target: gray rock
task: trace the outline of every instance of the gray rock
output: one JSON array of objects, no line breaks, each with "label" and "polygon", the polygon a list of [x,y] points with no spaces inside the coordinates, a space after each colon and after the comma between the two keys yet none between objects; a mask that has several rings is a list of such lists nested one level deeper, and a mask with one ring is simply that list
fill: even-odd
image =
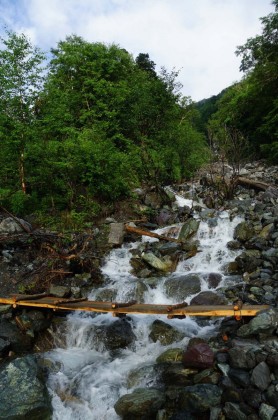
[{"label": "gray rock", "polygon": [[189,296],[196,293],[200,292],[201,288],[201,282],[199,277],[195,274],[188,274],[182,276],[176,277],[172,277],[167,279],[164,284],[165,290],[168,297],[178,299],[178,301],[182,301]]},{"label": "gray rock", "polygon": [[189,386],[185,387],[181,392],[179,400],[179,407],[188,411],[196,413],[206,412],[212,407],[219,406],[221,399],[221,391],[216,385],[210,384],[196,384],[198,385]]},{"label": "gray rock", "polygon": [[271,380],[270,371],[268,366],[265,362],[261,362],[254,368],[251,377],[251,381],[253,385],[254,385],[262,391],[266,390],[270,384]]},{"label": "gray rock", "polygon": [[134,341],[136,338],[132,330],[132,328],[128,321],[124,319],[119,319],[106,327],[104,334],[104,340],[106,347],[110,350],[114,350],[116,349],[129,347]]},{"label": "gray rock", "polygon": [[264,403],[262,403],[259,410],[259,416],[261,420],[269,420],[273,419],[273,416],[276,410],[276,408],[271,406]]},{"label": "gray rock", "polygon": [[231,378],[233,382],[242,387],[247,387],[250,383],[250,377],[249,373],[243,370],[239,369],[232,369],[234,368],[230,369],[228,374],[230,378]]},{"label": "gray rock", "polygon": [[182,361],[183,353],[184,352],[183,349],[179,348],[173,348],[165,351],[161,354],[160,354],[156,360],[157,363],[173,363],[180,362]]},{"label": "gray rock", "polygon": [[230,420],[243,420],[247,419],[247,417],[240,409],[239,405],[235,403],[230,402],[226,402],[224,408],[225,418],[229,419]]},{"label": "gray rock", "polygon": [[148,387],[150,386],[154,386],[156,381],[156,369],[155,365],[145,365],[147,366],[142,366],[136,369],[132,370],[129,374],[127,378],[127,388],[142,387],[148,385]]},{"label": "gray rock", "polygon": [[0,396],[1,406],[0,415],[0,419],[18,419],[43,420],[51,419],[52,410],[50,398],[45,384],[42,378],[42,374],[34,357],[29,355],[25,357],[16,359],[1,369]]},{"label": "gray rock", "polygon": [[184,334],[179,331],[175,328],[168,324],[160,320],[155,320],[151,326],[151,331],[149,335],[149,336],[154,342],[159,341],[163,345],[168,345],[176,341],[180,341],[184,338]]},{"label": "gray rock", "polygon": [[50,288],[49,293],[54,296],[57,297],[63,298],[64,297],[68,297],[70,294],[70,287],[65,286],[51,285]]},{"label": "gray rock", "polygon": [[234,239],[235,239],[241,242],[245,242],[252,238],[253,235],[254,237],[255,231],[251,223],[247,222],[240,222],[236,227],[234,233]]},{"label": "gray rock", "polygon": [[251,347],[234,347],[229,350],[229,356],[230,364],[233,368],[238,369],[251,369],[255,367],[256,363],[256,361],[254,353],[250,348]]},{"label": "gray rock", "polygon": [[211,291],[205,291],[200,293],[191,300],[190,304],[193,305],[223,305],[227,303],[227,300],[223,297]]},{"label": "gray rock", "polygon": [[148,388],[137,388],[130,394],[123,395],[116,403],[114,407],[117,414],[125,419],[132,418],[133,416],[141,418],[152,416],[155,418],[155,415],[160,408],[164,405],[165,401],[165,397],[164,393],[156,389]]},{"label": "gray rock", "polygon": [[7,320],[3,319],[0,323],[0,338],[9,342],[11,346],[11,350],[17,353],[25,352],[32,349],[33,341],[30,336],[23,333],[19,330],[17,326]]},{"label": "gray rock", "polygon": [[278,386],[276,385],[270,385],[267,390],[266,393],[267,402],[269,403],[277,409],[278,409]]},{"label": "gray rock", "polygon": [[190,218],[184,223],[179,234],[178,240],[187,240],[197,233],[200,223],[200,221],[195,220],[197,219]]},{"label": "gray rock", "polygon": [[[31,232],[32,228],[32,226],[27,222],[22,219],[9,217],[4,219],[3,219],[1,223],[0,224],[0,234],[13,234],[26,232]],[[19,221],[17,223],[16,219],[17,220]],[[25,227],[23,229],[22,225],[23,226]]]},{"label": "gray rock", "polygon": [[237,334],[238,336],[245,337],[256,334],[265,332],[266,330],[273,329],[277,328],[278,324],[278,311],[274,309],[270,309],[259,314],[249,322],[249,323],[242,326],[238,329]]},{"label": "gray rock", "polygon": [[146,262],[153,268],[159,271],[166,272],[172,271],[173,267],[174,269],[174,264],[172,260],[166,256],[162,258],[158,258],[156,255],[151,252],[146,252],[148,253],[142,253],[142,259]]},{"label": "gray rock", "polygon": [[125,231],[124,223],[111,223],[110,226],[110,231],[108,239],[108,243],[111,245],[122,245],[124,237]]}]

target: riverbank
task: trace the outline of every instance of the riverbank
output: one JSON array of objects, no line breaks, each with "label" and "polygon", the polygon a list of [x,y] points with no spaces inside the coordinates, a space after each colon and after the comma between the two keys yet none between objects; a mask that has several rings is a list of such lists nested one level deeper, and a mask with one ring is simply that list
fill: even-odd
[{"label": "riverbank", "polygon": [[[146,377],[146,365],[142,366],[129,392],[120,396],[115,402],[115,410],[123,418],[159,418],[163,419],[194,418],[255,418],[270,419],[275,417],[277,408],[277,307],[278,219],[277,168],[270,168],[258,163],[246,167],[241,174],[246,177],[271,184],[269,190],[261,191],[238,186],[234,199],[220,203],[212,186],[207,183],[185,184],[175,187],[179,195],[187,198],[189,205],[182,205],[174,199],[171,189],[167,191],[168,203],[164,204],[154,191],[136,190],[137,197],[127,218],[123,209],[84,234],[74,233],[67,238],[51,232],[40,231],[31,235],[25,231],[9,233],[2,242],[2,260],[0,266],[2,289],[5,293],[13,293],[23,286],[25,292],[51,291],[54,295],[78,297],[92,293],[101,300],[112,300],[118,298],[115,280],[112,287],[108,280],[112,267],[103,270],[104,256],[113,249],[121,251],[121,243],[128,245],[132,252],[131,265],[123,268],[132,272],[134,288],[129,290],[130,279],[119,276],[119,285],[126,281],[126,294],[141,302],[147,290],[157,290],[162,275],[167,297],[179,302],[185,300],[197,304],[214,304],[241,299],[246,304],[269,304],[274,309],[249,321],[244,319],[225,318],[212,337],[194,338],[194,333],[186,337],[179,335],[180,331],[168,323],[158,320],[149,325],[151,341],[172,347],[165,352],[159,351],[156,362],[149,365],[149,385],[141,389]],[[42,352],[52,348],[57,337],[55,330],[59,331],[60,345],[63,345],[62,330],[67,328],[63,319],[56,318],[51,320],[49,313],[18,312],[6,307],[0,322],[1,353],[4,363],[2,369],[6,375],[7,365],[24,372],[23,365],[35,363],[43,387],[47,379],[59,365],[52,363],[47,367],[32,356],[23,355],[36,350]],[[202,290],[203,278],[194,275],[172,276],[180,263],[189,262],[200,250],[195,236],[199,230],[201,221],[211,231],[224,228],[218,220],[224,210],[230,219],[234,221],[232,239],[225,245],[225,252],[235,252],[237,256],[218,272],[207,272],[208,291]],[[132,249],[133,244],[139,237],[129,233],[124,234],[117,245],[109,243],[109,235],[113,224],[131,220],[144,229],[166,229],[166,235],[183,235],[184,243],[141,242],[139,248]],[[98,338],[100,347],[111,353],[132,346],[136,341],[138,332],[132,323],[120,320],[99,329]],[[44,395],[40,410],[47,406],[44,416],[51,416],[51,397],[39,387],[38,395]],[[65,405],[80,404],[80,400],[74,402],[74,395],[57,393]],[[224,284],[223,279],[236,277],[236,281]],[[182,230],[174,230],[173,225],[178,223],[183,226]],[[185,340],[182,348],[175,348],[175,343]],[[18,355],[24,362],[17,368]],[[205,326],[207,321],[203,320],[197,328]],[[14,392],[10,386],[6,386],[7,391]],[[8,396],[1,401],[10,401]],[[112,268],[115,277],[116,268]]]}]

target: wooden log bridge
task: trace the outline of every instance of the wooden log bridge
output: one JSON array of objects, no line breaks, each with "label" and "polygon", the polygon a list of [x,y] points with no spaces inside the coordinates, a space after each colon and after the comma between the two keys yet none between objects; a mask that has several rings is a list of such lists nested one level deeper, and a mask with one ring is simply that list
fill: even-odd
[{"label": "wooden log bridge", "polygon": [[115,316],[122,316],[128,314],[149,314],[166,315],[170,318],[189,316],[203,316],[214,317],[235,316],[237,320],[244,316],[254,316],[263,310],[269,309],[269,305],[247,305],[235,303],[232,305],[216,305],[212,306],[188,305],[185,302],[171,305],[167,304],[145,304],[134,301],[124,303],[95,301],[91,301],[84,298],[77,299],[59,298],[43,294],[35,295],[21,295],[17,294],[6,298],[0,296],[0,304],[11,305],[15,308],[21,307],[47,308],[56,311],[84,311],[100,313],[111,313]]}]

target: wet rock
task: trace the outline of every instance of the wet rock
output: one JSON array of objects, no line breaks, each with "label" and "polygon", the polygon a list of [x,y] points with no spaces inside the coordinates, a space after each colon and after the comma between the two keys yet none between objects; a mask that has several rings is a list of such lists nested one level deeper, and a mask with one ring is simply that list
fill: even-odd
[{"label": "wet rock", "polygon": [[220,283],[222,279],[222,275],[218,273],[209,273],[206,279],[207,282],[209,287],[215,289]]},{"label": "wet rock", "polygon": [[225,418],[229,419],[230,420],[246,420],[247,418],[247,417],[240,409],[239,405],[235,403],[231,402],[226,402],[224,408]]},{"label": "wet rock", "polygon": [[136,338],[132,330],[132,328],[128,321],[124,319],[121,319],[114,322],[107,327],[104,332],[105,335],[104,340],[106,346],[109,350],[113,350],[121,348],[125,348],[129,346],[133,343]]},{"label": "wet rock", "polygon": [[227,300],[223,297],[211,291],[205,291],[200,293],[191,300],[190,304],[193,305],[223,305],[227,303]]},{"label": "wet rock", "polygon": [[164,208],[158,212],[157,218],[156,216],[156,221],[159,226],[164,226],[168,224],[169,225],[175,223],[176,219],[176,216],[171,210]]},{"label": "wet rock", "polygon": [[253,385],[254,385],[262,391],[266,390],[271,382],[271,380],[270,371],[268,366],[265,362],[261,362],[254,368],[251,377],[251,381]]},{"label": "wet rock", "polygon": [[29,355],[25,357],[16,359],[11,362],[3,368],[1,370],[0,396],[1,406],[0,418],[5,419],[27,418],[30,419],[50,419],[52,414],[51,401],[45,384],[42,375],[35,358]]},{"label": "wet rock", "polygon": [[113,289],[104,289],[99,291],[98,291],[96,295],[96,300],[99,301],[106,301],[111,302],[115,299],[117,294],[117,290]]},{"label": "wet rock", "polygon": [[227,244],[227,246],[229,249],[236,250],[240,249],[242,246],[240,242],[236,240],[231,240],[233,241],[229,241]]},{"label": "wet rock", "polygon": [[190,369],[184,369],[183,364],[181,363],[177,363],[173,364],[173,363],[165,367],[164,371],[162,373],[162,379],[164,383],[168,386],[184,386],[191,385],[192,383],[192,377],[197,373],[197,369],[188,368]]},{"label": "wet rock", "polygon": [[204,369],[212,367],[214,362],[214,355],[212,350],[208,344],[206,343],[199,343],[194,345],[187,349],[183,355],[183,365],[186,367],[191,367],[200,369]]},{"label": "wet rock", "polygon": [[164,244],[163,244],[159,247],[159,251],[161,254],[162,255],[172,255],[176,253],[181,247],[181,244],[173,242],[168,242]]},{"label": "wet rock", "polygon": [[276,410],[276,408],[271,406],[264,403],[262,403],[259,410],[259,418],[262,420],[269,420],[273,419],[274,414]]},{"label": "wet rock", "polygon": [[31,232],[32,228],[32,226],[27,222],[22,219],[12,218],[13,217],[9,217],[4,219],[3,219],[0,224],[0,234],[14,234],[26,232]]},{"label": "wet rock", "polygon": [[138,302],[144,302],[144,295],[148,290],[147,286],[145,285],[143,281],[138,281],[136,284],[134,293],[135,297],[135,300]]},{"label": "wet rock", "polygon": [[10,349],[16,353],[20,353],[25,352],[31,349],[33,344],[33,340],[30,336],[23,333],[19,330],[17,326],[7,320],[4,319],[0,321],[0,338],[6,341],[10,342]]},{"label": "wet rock", "polygon": [[154,254],[152,252],[148,252],[146,253],[142,253],[142,259],[150,265],[150,266],[156,270],[164,272],[171,272],[174,267],[173,261],[169,258],[165,257],[161,258],[159,258]]},{"label": "wet rock", "polygon": [[130,388],[146,386],[150,387],[151,386],[155,386],[157,371],[158,369],[153,365],[146,365],[131,371],[128,376],[127,381],[127,388]]},{"label": "wet rock", "polygon": [[181,409],[187,410],[194,413],[200,413],[208,411],[211,408],[219,405],[221,400],[221,391],[216,385],[206,384],[196,384],[198,385],[189,386],[185,387],[181,392],[178,404]]},{"label": "wet rock", "polygon": [[234,233],[234,239],[235,239],[241,242],[245,242],[249,240],[255,235],[255,231],[251,223],[245,221],[240,223],[236,226]]},{"label": "wet rock", "polygon": [[161,354],[160,354],[156,360],[157,363],[170,363],[181,362],[182,360],[183,354],[183,350],[180,348],[173,348],[167,350]]},{"label": "wet rock", "polygon": [[259,314],[254,318],[247,324],[243,325],[238,329],[237,334],[238,336],[242,337],[246,337],[260,333],[262,333],[266,331],[267,330],[274,330],[278,325],[278,311],[274,309],[270,309]]},{"label": "wet rock", "polygon": [[165,290],[168,297],[178,299],[178,301],[182,301],[190,295],[198,293],[201,289],[201,282],[198,276],[199,275],[191,274],[181,276],[177,277],[172,277],[167,279],[164,284]]},{"label": "wet rock", "polygon": [[162,345],[168,345],[176,341],[180,341],[184,338],[184,334],[179,331],[170,325],[160,320],[155,320],[151,326],[151,331],[149,335],[150,339],[155,342],[159,340]]},{"label": "wet rock", "polygon": [[197,219],[190,218],[184,223],[179,234],[178,240],[187,240],[197,233],[200,223],[200,221],[195,220]]},{"label": "wet rock", "polygon": [[155,415],[159,409],[163,406],[165,402],[165,398],[164,393],[156,389],[148,388],[137,388],[130,394],[123,395],[116,403],[114,406],[116,413],[124,419],[137,418],[148,418]]}]

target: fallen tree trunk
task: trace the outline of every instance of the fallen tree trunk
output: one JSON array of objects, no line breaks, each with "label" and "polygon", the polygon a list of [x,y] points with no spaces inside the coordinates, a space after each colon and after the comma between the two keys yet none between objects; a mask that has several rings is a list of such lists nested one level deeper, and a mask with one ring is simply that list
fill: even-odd
[{"label": "fallen tree trunk", "polygon": [[131,226],[127,224],[126,223],[125,228],[126,231],[131,233],[135,233],[141,236],[147,236],[155,238],[166,241],[174,242],[178,243],[182,243],[184,241],[173,238],[171,238],[152,232],[143,230],[139,228]]},{"label": "fallen tree trunk", "polygon": [[236,183],[243,186],[253,188],[257,190],[261,190],[264,191],[268,189],[271,185],[264,182],[253,180],[246,178],[242,177],[238,177],[236,180]]}]

